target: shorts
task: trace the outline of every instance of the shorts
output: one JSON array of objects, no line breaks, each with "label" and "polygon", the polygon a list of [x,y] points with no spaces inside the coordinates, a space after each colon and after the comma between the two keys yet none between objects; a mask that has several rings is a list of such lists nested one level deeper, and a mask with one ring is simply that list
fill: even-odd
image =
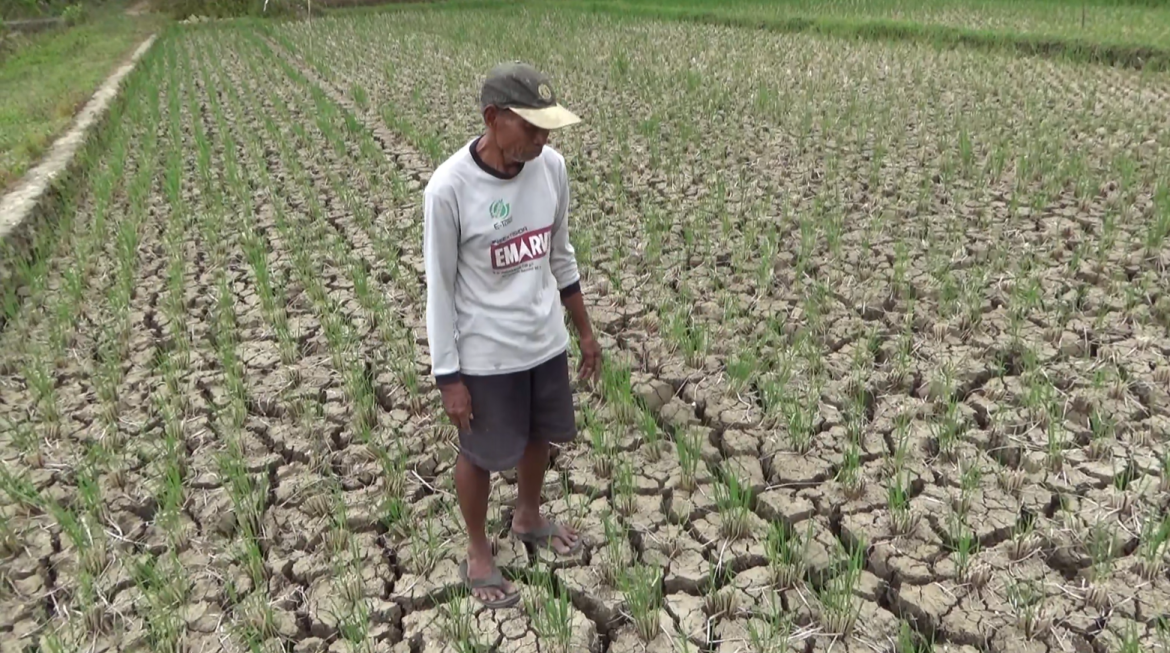
[{"label": "shorts", "polygon": [[577,434],[567,351],[529,370],[496,375],[461,375],[470,396],[472,407],[471,432],[460,431],[460,451],[467,459],[480,468],[493,472],[511,469],[519,463],[530,440],[563,443],[571,441]]}]

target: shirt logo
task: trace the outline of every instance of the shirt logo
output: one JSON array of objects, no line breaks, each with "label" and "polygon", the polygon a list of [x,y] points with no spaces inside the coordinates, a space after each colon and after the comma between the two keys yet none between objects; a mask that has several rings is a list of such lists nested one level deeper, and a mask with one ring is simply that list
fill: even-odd
[{"label": "shirt logo", "polygon": [[493,270],[504,270],[518,266],[526,262],[542,258],[548,254],[550,242],[551,227],[546,227],[541,229],[524,233],[491,246],[491,261]]},{"label": "shirt logo", "polygon": [[495,220],[500,220],[506,217],[510,214],[510,205],[501,199],[492,203],[489,208],[490,215]]}]

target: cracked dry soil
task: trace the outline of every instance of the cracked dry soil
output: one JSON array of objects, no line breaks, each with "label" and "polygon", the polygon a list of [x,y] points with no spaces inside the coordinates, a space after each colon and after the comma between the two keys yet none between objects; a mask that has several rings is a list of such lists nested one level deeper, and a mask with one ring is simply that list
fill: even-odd
[{"label": "cracked dry soil", "polygon": [[268,36],[232,26],[173,33],[144,61],[122,116],[1,348],[0,650],[533,651],[924,651],[986,652],[1167,650],[1170,586],[1166,563],[1170,384],[1166,245],[1153,239],[1168,209],[1154,172],[1167,166],[1167,80],[1129,72],[898,44],[861,43],[560,12],[533,12],[509,27],[534,36],[512,54],[549,63],[567,105],[588,108],[587,122],[554,142],[572,164],[572,228],[589,308],[608,357],[604,383],[576,388],[580,441],[557,450],[545,490],[549,514],[577,525],[586,548],[574,559],[526,550],[506,536],[516,487],[511,473],[496,478],[489,520],[502,568],[525,592],[520,607],[482,611],[458,583],[464,540],[451,477],[456,449],[429,376],[425,334],[420,192],[435,164],[478,129],[462,100],[501,53],[457,36],[502,19],[490,11],[399,13],[276,26]]}]

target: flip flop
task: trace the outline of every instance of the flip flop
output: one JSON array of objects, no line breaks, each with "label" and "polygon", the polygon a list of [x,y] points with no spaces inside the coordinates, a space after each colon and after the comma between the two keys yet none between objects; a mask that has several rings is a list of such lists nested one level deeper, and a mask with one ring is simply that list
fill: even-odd
[{"label": "flip flop", "polygon": [[[465,560],[460,563],[459,570],[462,581],[472,590],[480,588],[490,588],[504,591],[504,579],[499,569],[493,564],[491,573],[487,578],[473,579],[468,578],[468,564]],[[500,609],[514,606],[520,600],[520,592],[517,590],[510,594],[505,593],[504,597],[493,601],[483,599],[472,593],[471,597],[490,609]]]},{"label": "flip flop", "polygon": [[536,530],[522,533],[514,530],[511,531],[513,536],[523,542],[539,547],[543,546],[548,548],[555,553],[563,555],[572,555],[577,553],[581,550],[583,543],[583,539],[579,535],[575,544],[573,544],[569,550],[562,554],[553,546],[552,539],[561,539],[558,534],[558,524],[549,519],[544,527]]}]

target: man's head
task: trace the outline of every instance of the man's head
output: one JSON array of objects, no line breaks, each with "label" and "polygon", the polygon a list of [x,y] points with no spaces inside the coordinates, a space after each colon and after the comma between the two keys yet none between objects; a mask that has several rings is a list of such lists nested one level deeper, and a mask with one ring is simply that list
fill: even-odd
[{"label": "man's head", "polygon": [[500,64],[490,72],[481,89],[480,104],[485,123],[492,133],[494,142],[509,161],[519,163],[529,161],[540,155],[551,131],[580,122],[580,118],[559,104],[548,77],[531,66],[523,63]]}]

